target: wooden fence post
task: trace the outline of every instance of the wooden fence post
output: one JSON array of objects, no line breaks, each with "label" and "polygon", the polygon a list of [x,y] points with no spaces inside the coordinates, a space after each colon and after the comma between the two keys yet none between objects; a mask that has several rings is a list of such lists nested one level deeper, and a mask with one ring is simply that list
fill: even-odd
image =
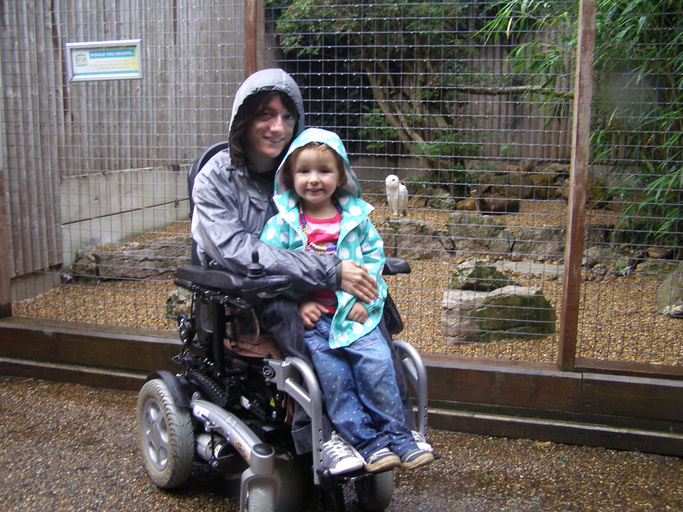
[{"label": "wooden fence post", "polygon": [[572,134],[569,209],[569,220],[565,253],[565,267],[563,281],[558,354],[558,367],[563,370],[573,370],[575,366],[578,324],[585,221],[586,193],[590,152],[590,125],[595,33],[595,18],[596,4],[595,0],[581,0],[579,8],[579,20]]},{"label": "wooden fence post", "polygon": [[0,168],[0,318],[8,316],[11,316],[11,301],[10,264],[9,235],[8,225],[9,219],[7,212],[6,203],[5,182],[4,171]]},{"label": "wooden fence post", "polygon": [[265,58],[265,4],[264,0],[245,0],[245,78],[257,71],[264,68]]}]

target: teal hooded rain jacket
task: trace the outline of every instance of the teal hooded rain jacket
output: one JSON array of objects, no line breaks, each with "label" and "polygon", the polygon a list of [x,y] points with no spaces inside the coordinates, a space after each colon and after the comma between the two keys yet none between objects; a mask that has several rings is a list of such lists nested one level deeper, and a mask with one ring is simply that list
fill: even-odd
[{"label": "teal hooded rain jacket", "polygon": [[338,304],[332,320],[330,342],[332,349],[347,346],[374,329],[380,322],[387,293],[387,285],[381,276],[385,261],[383,241],[367,216],[375,209],[371,205],[363,200],[358,180],[351,168],[347,154],[341,140],[335,133],[317,128],[309,128],[300,134],[291,145],[276,174],[274,200],[279,213],[267,222],[261,235],[261,240],[268,244],[279,248],[303,251],[308,243],[301,226],[298,205],[300,200],[293,190],[286,189],[281,174],[284,163],[293,151],[311,142],[322,142],[337,152],[343,159],[347,176],[347,186],[338,192],[337,199],[342,215],[339,239],[337,245],[337,257],[343,260],[352,260],[365,266],[372,277],[377,281],[379,297],[370,304],[364,304],[369,314],[367,321],[363,324],[348,320],[347,316],[356,300],[354,296],[339,289],[335,291]]}]

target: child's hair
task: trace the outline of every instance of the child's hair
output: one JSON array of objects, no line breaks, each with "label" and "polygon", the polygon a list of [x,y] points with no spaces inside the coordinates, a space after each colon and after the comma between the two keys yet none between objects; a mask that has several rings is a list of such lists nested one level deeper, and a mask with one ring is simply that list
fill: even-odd
[{"label": "child's hair", "polygon": [[324,151],[331,151],[333,155],[340,175],[339,180],[335,194],[339,189],[344,187],[347,183],[347,177],[344,160],[337,152],[325,143],[312,141],[296,149],[288,156],[283,165],[281,171],[283,183],[286,189],[292,190],[294,189],[294,185],[291,166],[292,158],[296,156],[302,150],[311,148],[316,149],[321,152]]}]

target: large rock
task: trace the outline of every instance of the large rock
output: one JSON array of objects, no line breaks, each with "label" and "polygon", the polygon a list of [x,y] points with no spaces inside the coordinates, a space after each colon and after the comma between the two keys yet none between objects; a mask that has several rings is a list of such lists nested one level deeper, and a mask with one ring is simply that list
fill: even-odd
[{"label": "large rock", "polygon": [[567,164],[552,163],[538,168],[531,176],[534,186],[534,197],[538,199],[552,199],[561,196],[560,189],[564,181],[570,175],[570,166]]},{"label": "large rock", "polygon": [[193,293],[186,289],[178,287],[167,296],[166,303],[166,317],[171,320],[176,320],[178,316],[185,312],[190,311],[192,303],[192,299]]},{"label": "large rock", "polygon": [[452,210],[456,209],[457,201],[446,191],[442,190],[438,190],[426,200],[427,206],[439,210]]},{"label": "large rock", "polygon": [[456,289],[478,291],[491,291],[495,289],[515,284],[495,267],[481,262],[470,260],[456,266],[452,272],[449,284],[449,289]]},{"label": "large rock", "polygon": [[97,254],[81,250],[77,251],[75,260],[72,266],[63,273],[63,274],[68,276],[68,280],[74,279],[86,284],[98,280],[98,270],[99,258]]},{"label": "large rock", "polygon": [[[586,184],[586,206],[601,208],[607,206],[609,200],[606,188],[602,181],[591,177],[589,177]],[[569,199],[571,187],[571,180],[567,178],[559,189],[559,193],[563,199],[568,201]]]},{"label": "large rock", "polygon": [[458,202],[455,209],[459,211],[470,211],[475,212],[479,211],[478,203],[476,198],[469,198],[465,199]]},{"label": "large rock", "polygon": [[100,246],[93,249],[89,252],[79,252],[75,261],[69,272],[77,279],[139,279],[156,278],[164,274],[174,272],[177,267],[190,263],[191,240],[187,237],[179,237],[153,243],[141,243],[137,242],[113,244],[108,246]]},{"label": "large rock", "polygon": [[637,264],[636,271],[639,277],[646,280],[664,280],[673,275],[680,269],[680,263],[676,261],[649,258]]},{"label": "large rock", "polygon": [[509,166],[492,173],[485,173],[480,176],[478,185],[476,184],[474,190],[477,196],[483,198],[491,196],[500,197],[510,199],[528,199],[534,196],[534,186],[532,177],[517,166]]},{"label": "large rock", "polygon": [[613,247],[614,245],[613,241],[614,225],[608,224],[588,224],[585,226],[584,237],[584,241],[585,247],[595,246],[608,247]]},{"label": "large rock", "polygon": [[677,318],[683,318],[683,262],[681,262],[676,270],[667,277],[658,288],[656,299],[658,313]]},{"label": "large rock", "polygon": [[591,268],[597,265],[602,265],[608,268],[612,268],[623,275],[629,272],[629,267],[631,258],[630,254],[626,254],[618,248],[611,246],[592,245],[587,247],[584,251],[583,267]]},{"label": "large rock", "polygon": [[144,244],[136,242],[128,244],[119,244],[114,252],[99,252],[98,274],[101,279],[143,279],[156,277],[169,272],[174,272],[178,266],[190,264],[190,245]]},{"label": "large rock", "polygon": [[477,201],[478,207],[482,214],[488,215],[493,214],[499,214],[518,213],[520,208],[520,200],[515,198],[506,197],[500,195],[492,194],[487,196],[478,198]]},{"label": "large rock", "polygon": [[431,224],[423,222],[405,219],[387,221],[386,227],[379,226],[378,230],[384,242],[384,249],[386,256],[401,258],[407,260],[417,260],[445,258],[452,249],[452,245],[446,231],[434,228]]},{"label": "large rock", "polygon": [[556,311],[544,296],[540,288],[515,286],[507,286],[488,292],[481,292],[465,290],[449,290],[445,292],[442,304],[442,323],[446,342],[451,343],[474,342],[488,342],[513,338],[533,338],[544,337],[555,332]]},{"label": "large rock", "polygon": [[483,216],[478,214],[465,212],[456,212],[449,217],[448,230],[454,253],[457,258],[483,258],[487,256],[504,256],[509,253],[514,241],[514,235],[507,229],[505,225],[497,222],[490,217]]},{"label": "large rock", "polygon": [[565,228],[557,227],[527,228],[525,227],[519,229],[516,234],[516,238],[513,249],[513,253],[521,257],[541,261],[546,261],[551,260],[558,261],[564,258],[565,239],[566,233]]}]

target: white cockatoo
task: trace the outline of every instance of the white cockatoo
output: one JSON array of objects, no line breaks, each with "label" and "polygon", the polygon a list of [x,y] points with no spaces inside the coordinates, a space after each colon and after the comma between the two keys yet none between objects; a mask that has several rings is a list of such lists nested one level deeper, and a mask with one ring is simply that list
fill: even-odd
[{"label": "white cockatoo", "polygon": [[406,187],[402,184],[397,175],[388,175],[385,181],[388,205],[394,215],[399,216],[403,216],[407,215],[408,201],[408,192]]}]

